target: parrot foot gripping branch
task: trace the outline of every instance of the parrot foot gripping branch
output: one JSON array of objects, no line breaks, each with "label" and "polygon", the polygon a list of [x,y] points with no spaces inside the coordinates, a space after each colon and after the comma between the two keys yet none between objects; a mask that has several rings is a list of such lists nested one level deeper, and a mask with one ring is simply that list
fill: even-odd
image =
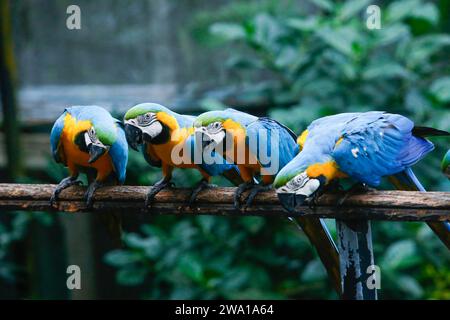
[{"label": "parrot foot gripping branch", "polygon": [[[148,214],[193,215],[203,214],[236,216],[249,215],[262,216],[295,217],[301,226],[305,219],[325,218],[336,219],[338,227],[338,242],[339,254],[330,254],[321,258],[336,288],[345,299],[376,299],[376,289],[368,290],[365,285],[368,277],[366,271],[374,262],[370,230],[370,220],[409,221],[435,222],[450,221],[450,192],[385,191],[370,191],[364,194],[349,195],[341,205],[339,201],[343,195],[338,193],[326,194],[319,197],[315,207],[311,208],[306,205],[291,213],[287,213],[281,205],[274,191],[268,191],[257,194],[253,205],[240,211],[233,206],[234,188],[215,188],[214,190],[208,189],[199,194],[195,204],[188,205],[191,193],[189,189],[163,190],[157,194]],[[88,209],[85,199],[85,187],[73,186],[63,190],[52,207],[49,200],[56,186],[52,185],[14,184],[0,184],[0,209],[9,210],[80,212],[104,212],[129,214],[142,212],[145,207],[144,203],[149,188],[142,186],[114,186],[100,188],[95,194],[92,209]],[[337,262],[340,266],[340,271],[333,270],[332,264]]]}]

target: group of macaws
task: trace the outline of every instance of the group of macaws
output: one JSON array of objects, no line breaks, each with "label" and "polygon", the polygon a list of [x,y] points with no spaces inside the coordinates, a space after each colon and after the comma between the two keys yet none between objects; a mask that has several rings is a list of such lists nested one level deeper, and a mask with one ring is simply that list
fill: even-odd
[{"label": "group of macaws", "polygon": [[[92,207],[94,191],[107,183],[124,184],[128,157],[128,145],[135,150],[140,149],[147,162],[162,169],[162,179],[150,187],[145,206],[149,207],[159,191],[171,185],[172,171],[176,168],[196,168],[203,178],[193,190],[190,205],[204,188],[213,187],[209,184],[212,176],[222,175],[237,186],[234,198],[234,206],[240,211],[240,198],[245,191],[249,191],[244,206],[250,206],[257,193],[274,188],[283,207],[290,213],[306,203],[313,204],[315,198],[340,179],[350,178],[363,185],[374,187],[379,185],[382,177],[387,177],[397,189],[425,191],[410,167],[435,148],[426,136],[448,136],[448,132],[426,127],[415,126],[413,122],[404,116],[382,112],[345,113],[324,117],[313,121],[299,137],[283,124],[266,117],[258,117],[233,109],[206,112],[196,117],[178,114],[159,104],[142,102],[127,111],[122,122],[112,117],[109,112],[99,106],[75,106],[66,109],[56,121],[51,132],[51,149],[55,160],[65,165],[69,170],[70,176],[62,180],[55,190],[51,200],[53,205],[62,190],[80,182],[76,179],[80,173],[87,173],[89,184],[85,197],[88,207]],[[322,219],[299,218],[300,225],[319,252],[336,252],[336,247]],[[446,222],[428,224],[450,249],[450,224]],[[450,153],[446,154],[442,166],[445,173],[449,174]],[[183,161],[174,156],[180,145],[187,147],[189,154],[181,152]],[[277,165],[274,170],[270,158],[277,153]],[[201,161],[192,161],[200,149]],[[213,161],[204,161],[205,154]]]}]

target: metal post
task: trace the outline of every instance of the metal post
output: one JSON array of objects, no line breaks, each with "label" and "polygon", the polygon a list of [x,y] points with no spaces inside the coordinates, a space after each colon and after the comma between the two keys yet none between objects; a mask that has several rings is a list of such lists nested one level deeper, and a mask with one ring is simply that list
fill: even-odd
[{"label": "metal post", "polygon": [[374,265],[374,258],[372,245],[371,226],[369,220],[336,220],[338,235],[338,244],[340,259],[340,267],[342,291],[342,299],[347,300],[377,300],[377,291],[370,283],[369,277],[373,276],[372,269]]}]

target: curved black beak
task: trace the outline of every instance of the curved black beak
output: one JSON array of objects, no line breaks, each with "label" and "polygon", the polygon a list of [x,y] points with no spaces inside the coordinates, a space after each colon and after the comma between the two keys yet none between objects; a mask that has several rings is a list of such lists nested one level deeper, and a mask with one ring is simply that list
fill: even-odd
[{"label": "curved black beak", "polygon": [[88,147],[90,158],[88,161],[88,163],[92,163],[99,159],[106,151],[107,149],[106,147],[98,146],[99,145],[90,144]]},{"label": "curved black beak", "polygon": [[202,138],[202,148],[205,148],[212,143],[212,140],[208,134],[203,133]]},{"label": "curved black beak", "polygon": [[125,124],[125,132],[127,141],[130,147],[136,151],[138,151],[138,146],[143,143],[142,130],[137,127],[130,124]]},{"label": "curved black beak", "polygon": [[204,150],[212,141],[209,135],[203,130],[199,131],[201,130],[195,132],[195,144],[202,147],[202,150]]},{"label": "curved black beak", "polygon": [[293,193],[277,193],[278,197],[282,206],[289,212],[295,212],[297,207],[303,205],[307,197],[305,195],[301,195]]}]

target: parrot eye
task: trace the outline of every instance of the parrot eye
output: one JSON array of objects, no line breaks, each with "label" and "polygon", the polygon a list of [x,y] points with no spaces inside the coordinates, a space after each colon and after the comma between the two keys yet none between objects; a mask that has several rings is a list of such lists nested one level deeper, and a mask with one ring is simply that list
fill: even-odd
[{"label": "parrot eye", "polygon": [[93,142],[97,141],[96,132],[95,134],[95,130],[93,127],[89,129],[88,132],[89,137],[92,142]]},{"label": "parrot eye", "polygon": [[147,126],[150,125],[154,118],[154,115],[150,112],[143,115],[137,117],[137,121],[139,125],[143,126]]},{"label": "parrot eye", "polygon": [[220,122],[215,122],[210,124],[209,124],[207,128],[209,129],[207,130],[213,131],[215,131],[213,132],[220,130],[222,126]]},{"label": "parrot eye", "polygon": [[309,179],[305,171],[303,173],[298,175],[289,181],[286,185],[289,188],[287,189],[296,190],[302,188],[306,183]]}]

